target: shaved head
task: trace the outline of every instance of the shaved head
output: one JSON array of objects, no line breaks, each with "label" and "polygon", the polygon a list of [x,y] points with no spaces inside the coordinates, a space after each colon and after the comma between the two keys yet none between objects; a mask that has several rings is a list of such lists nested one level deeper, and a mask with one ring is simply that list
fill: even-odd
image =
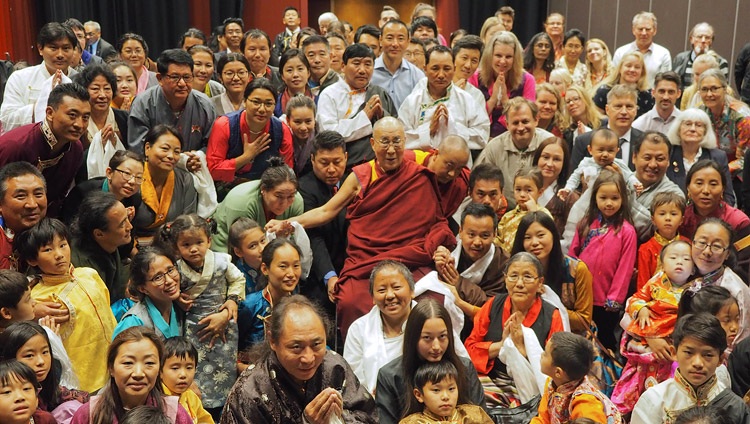
[{"label": "shaved head", "polygon": [[437,149],[441,152],[456,151],[465,152],[469,155],[470,150],[466,141],[464,138],[458,135],[449,135],[442,140]]},{"label": "shaved head", "polygon": [[371,146],[375,154],[376,160],[383,171],[390,172],[397,170],[401,165],[403,157],[403,151],[406,138],[404,124],[396,118],[390,117],[384,117],[376,122],[373,128],[373,135],[370,140]]},{"label": "shaved head", "polygon": [[380,119],[374,124],[373,129],[373,133],[387,128],[390,130],[395,128],[399,128],[404,130],[404,124],[396,118],[389,116]]},{"label": "shaved head", "polygon": [[449,183],[456,179],[463,171],[470,158],[470,151],[466,142],[462,137],[455,135],[450,135],[443,139],[433,157],[427,164],[428,169],[435,173],[438,183],[443,184]]}]

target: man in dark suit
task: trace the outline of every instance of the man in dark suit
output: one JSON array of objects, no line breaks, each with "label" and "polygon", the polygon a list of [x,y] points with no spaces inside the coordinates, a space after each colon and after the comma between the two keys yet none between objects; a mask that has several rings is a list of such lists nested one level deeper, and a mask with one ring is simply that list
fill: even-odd
[{"label": "man in dark suit", "polygon": [[[314,138],[311,159],[313,172],[305,174],[299,181],[299,190],[303,198],[305,211],[314,209],[327,203],[337,191],[344,179],[347,160],[346,145],[343,137],[335,131],[322,131]],[[338,280],[338,274],[342,268],[346,254],[347,236],[346,209],[344,208],[332,221],[320,227],[307,229],[312,249],[314,253],[312,270],[308,282],[309,287],[306,294],[310,295],[310,291],[319,295],[314,297],[321,297],[322,293],[320,289],[327,287],[327,296],[333,301],[332,291]]]},{"label": "man in dark suit", "polygon": [[[620,142],[620,149],[617,154],[617,158],[627,159],[628,165],[631,170],[635,170],[632,155],[635,146],[643,139],[643,132],[631,127],[637,113],[637,90],[621,84],[614,86],[607,96],[606,112],[608,119],[607,128],[611,129],[617,136]],[[576,169],[583,158],[591,156],[587,149],[591,142],[593,132],[589,132],[575,138],[571,162],[571,169]]]},{"label": "man in dark suit", "polygon": [[87,46],[86,48],[89,53],[100,57],[105,60],[117,55],[116,49],[109,43],[105,40],[101,38],[101,28],[99,23],[94,21],[87,21],[84,25],[85,34]]}]

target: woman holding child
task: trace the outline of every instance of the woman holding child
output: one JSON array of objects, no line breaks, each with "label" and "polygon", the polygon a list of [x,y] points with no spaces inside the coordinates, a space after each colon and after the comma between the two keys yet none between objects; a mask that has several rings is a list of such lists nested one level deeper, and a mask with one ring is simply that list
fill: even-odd
[{"label": "woman holding child", "polygon": [[557,191],[564,187],[570,172],[569,168],[570,152],[568,145],[565,141],[559,138],[549,138],[541,143],[537,149],[532,162],[541,171],[543,182],[541,189],[541,194],[537,200],[538,204],[546,209],[552,214],[558,233],[562,235],[571,208],[580,195],[576,192],[571,193],[565,201],[556,196]]}]

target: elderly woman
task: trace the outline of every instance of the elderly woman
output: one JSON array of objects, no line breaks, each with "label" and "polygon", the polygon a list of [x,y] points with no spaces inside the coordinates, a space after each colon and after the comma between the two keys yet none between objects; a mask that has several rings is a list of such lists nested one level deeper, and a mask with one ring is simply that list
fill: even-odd
[{"label": "elderly woman", "polygon": [[95,269],[106,285],[110,294],[110,302],[114,304],[117,300],[127,297],[126,287],[129,276],[129,268],[123,264],[118,247],[123,246],[130,246],[132,241],[131,232],[132,226],[128,218],[128,212],[125,206],[111,193],[99,191],[90,192],[84,199],[72,227],[74,235],[72,246],[71,263],[77,267],[86,267]]},{"label": "elderly woman", "polygon": [[588,70],[588,79],[586,80],[585,87],[590,90],[594,90],[613,72],[612,59],[608,47],[605,42],[597,38],[592,38],[585,44],[586,50],[585,64]]},{"label": "elderly woman", "polygon": [[[528,367],[528,363],[538,360],[549,337],[554,333],[563,330],[563,321],[557,308],[541,298],[545,280],[544,266],[532,253],[520,252],[511,257],[506,265],[505,278],[508,293],[496,296],[487,301],[475,317],[473,331],[466,340],[465,345],[478,372],[485,391],[485,396],[488,407],[514,408],[525,404],[540,392],[540,387],[534,382],[515,380],[525,378],[514,372]],[[532,330],[534,334],[533,341],[524,336],[524,328]],[[521,383],[527,388],[521,391]]]},{"label": "elderly woman", "polygon": [[268,323],[268,343],[260,346],[260,359],[237,380],[227,400],[222,419],[224,424],[306,422],[320,424],[333,422],[360,423],[378,423],[374,401],[343,358],[326,348],[327,335],[331,329],[327,317],[313,303],[303,296],[295,295],[283,299],[274,309]]},{"label": "elderly woman", "polygon": [[[86,148],[95,140],[103,145],[110,142],[112,151],[116,150],[119,142],[119,148],[123,149],[122,140],[127,140],[127,123],[128,113],[111,107],[111,103],[117,92],[117,78],[107,65],[101,64],[91,64],[73,77],[75,82],[86,88],[90,96],[89,101],[91,108],[91,115],[88,123]],[[88,178],[98,177],[103,175],[89,172]],[[99,150],[104,152],[104,146]]]},{"label": "elderly woman", "polygon": [[243,109],[245,100],[244,92],[248,84],[250,72],[250,65],[246,58],[240,53],[227,53],[218,60],[217,67],[217,73],[226,91],[219,95],[212,98],[212,102],[216,111],[219,116]]},{"label": "elderly woman", "polygon": [[375,392],[378,372],[381,367],[400,355],[403,347],[403,329],[413,305],[414,289],[415,282],[408,268],[399,262],[388,260],[381,262],[374,267],[370,277],[370,292],[375,305],[369,313],[353,322],[348,331],[343,354],[360,381],[371,393]]},{"label": "elderly woman", "polygon": [[750,335],[750,313],[747,309],[750,305],[750,289],[747,285],[728,265],[734,249],[732,242],[734,237],[734,232],[728,223],[721,219],[712,217],[705,220],[697,228],[692,238],[692,245],[691,254],[698,278],[692,282],[694,289],[712,285],[716,285],[726,288],[737,301],[740,314],[740,327],[733,341],[733,346]]},{"label": "elderly woman", "polygon": [[592,321],[593,301],[592,275],[585,263],[581,261],[564,254],[560,246],[560,236],[555,223],[548,215],[542,212],[537,211],[528,213],[521,221],[511,251],[511,255],[524,251],[533,254],[541,263],[544,269],[545,284],[555,292],[560,298],[567,311],[570,321],[571,331],[584,335],[589,330]]},{"label": "elderly woman", "polygon": [[683,111],[673,122],[667,135],[673,147],[670,156],[670,163],[667,169],[667,177],[685,191],[686,187],[686,174],[697,161],[704,159],[710,159],[717,163],[727,184],[724,188],[723,198],[730,205],[735,205],[735,197],[728,165],[726,153],[717,147],[715,134],[712,130],[711,122],[707,114],[702,110],[693,108]]},{"label": "elderly woman", "polygon": [[580,194],[574,192],[564,201],[555,195],[559,189],[565,186],[569,173],[570,152],[567,143],[559,138],[550,138],[542,142],[537,149],[532,162],[541,171],[543,182],[541,189],[542,193],[537,199],[537,204],[547,209],[552,215],[559,234],[563,233],[570,210]]},{"label": "elderly woman", "polygon": [[511,98],[522,96],[531,101],[535,100],[536,92],[534,77],[523,69],[522,47],[515,35],[511,32],[501,31],[493,36],[491,40],[485,47],[480,59],[479,70],[469,79],[469,83],[475,86],[483,93],[486,100],[486,108],[489,115],[491,124],[490,137],[494,137],[507,130],[501,119],[504,111],[504,106]]},{"label": "elderly woman", "polygon": [[699,91],[698,81],[702,73],[710,69],[719,69],[719,63],[717,58],[713,53],[699,55],[693,62],[692,68],[693,72],[693,79],[692,84],[684,89],[682,95],[682,99],[680,103],[680,110],[684,110],[690,108],[702,106],[702,100]]},{"label": "elderly woman", "polygon": [[723,197],[727,184],[726,175],[716,162],[709,159],[700,160],[692,166],[687,174],[686,180],[688,204],[678,233],[690,238],[694,235],[698,226],[705,220],[712,217],[720,219],[730,225],[731,229],[738,232],[750,226],[750,219],[744,212],[731,206],[724,201]]},{"label": "elderly woman", "polygon": [[179,132],[176,128],[166,125],[157,125],[148,132],[145,138],[145,149],[146,163],[144,168],[141,187],[142,205],[138,208],[132,221],[137,236],[152,236],[159,227],[183,214],[197,213],[198,194],[194,184],[193,178],[190,173],[176,166],[182,151],[183,141]]},{"label": "elderly woman", "polygon": [[648,87],[648,82],[646,69],[643,55],[636,51],[624,55],[613,73],[606,79],[602,83],[596,91],[593,97],[594,104],[604,113],[607,102],[607,95],[614,85],[625,84],[638,90],[638,96],[637,103],[638,109],[636,118],[652,109],[655,103],[654,99]]},{"label": "elderly woman", "polygon": [[[742,171],[744,155],[747,145],[750,140],[750,108],[745,104],[730,97],[727,92],[728,88],[728,83],[726,78],[720,70],[710,69],[701,74],[698,80],[699,91],[703,104],[700,108],[708,114],[717,138],[717,147],[725,152],[729,161],[729,168],[733,175],[737,172]],[[738,198],[738,204],[743,205],[742,199]]]},{"label": "elderly woman", "polygon": [[149,88],[158,85],[159,83],[154,72],[149,71],[146,65],[149,51],[147,43],[140,35],[133,33],[124,33],[119,40],[117,46],[121,59],[130,65],[135,70],[137,83],[137,95]]},{"label": "elderly woman", "polygon": [[584,34],[578,29],[571,29],[565,32],[563,40],[563,55],[556,63],[557,68],[566,69],[572,77],[573,81],[573,85],[584,87],[588,79],[588,68],[580,59],[581,54],[586,41]]},{"label": "elderly woman", "polygon": [[180,275],[174,260],[171,254],[159,248],[150,246],[140,249],[133,259],[130,266],[130,279],[128,283],[128,292],[139,300],[125,314],[113,332],[113,338],[122,331],[131,327],[143,326],[152,329],[163,339],[183,335],[182,330],[184,317],[180,310],[176,308],[174,302],[180,297]]},{"label": "elderly woman", "polygon": [[549,35],[545,32],[540,32],[533,36],[523,53],[524,63],[524,69],[528,72],[533,75],[537,84],[548,82],[551,71],[555,68],[554,58],[555,56],[553,44]]}]

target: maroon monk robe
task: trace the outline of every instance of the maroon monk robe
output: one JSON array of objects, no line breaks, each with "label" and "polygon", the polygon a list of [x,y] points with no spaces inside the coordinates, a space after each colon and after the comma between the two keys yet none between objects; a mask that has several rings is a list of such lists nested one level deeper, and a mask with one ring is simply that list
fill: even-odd
[{"label": "maroon monk robe", "polygon": [[[374,265],[385,259],[393,259],[401,262],[418,275],[422,275],[429,271],[433,261],[432,256],[439,245],[452,249],[456,243],[455,238],[448,226],[439,197],[434,174],[422,166],[405,159],[398,170],[391,174],[381,173],[374,160],[352,168],[362,188],[358,195],[348,207],[347,216],[349,223],[347,255],[337,287],[337,310],[339,327],[344,338],[351,323],[372,309],[372,298],[369,292],[369,277]],[[374,166],[379,177],[375,181],[371,181]]]},{"label": "maroon monk robe", "polygon": [[[437,183],[438,190],[444,215],[448,219],[455,214],[463,200],[467,197],[470,173],[470,171],[467,167],[463,167],[459,175],[453,181],[446,183]],[[414,161],[418,164],[427,167],[430,161],[434,156],[434,150],[430,151],[425,157],[423,153],[417,154],[412,150],[406,150],[404,153],[404,160]]]}]

